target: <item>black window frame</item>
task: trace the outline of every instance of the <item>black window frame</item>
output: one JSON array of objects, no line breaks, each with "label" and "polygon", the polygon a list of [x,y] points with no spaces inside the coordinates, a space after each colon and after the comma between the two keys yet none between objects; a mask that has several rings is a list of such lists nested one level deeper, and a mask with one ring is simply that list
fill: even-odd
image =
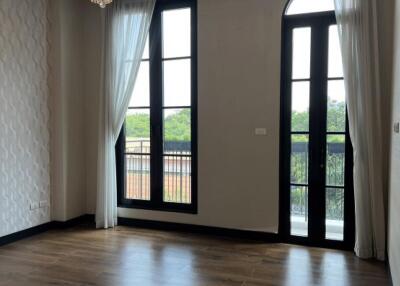
[{"label": "black window frame", "polygon": [[[326,135],[333,132],[321,132],[326,126],[327,109],[320,106],[327,107],[327,82],[333,78],[328,78],[328,48],[329,26],[336,24],[336,17],[334,11],[308,13],[282,16],[281,92],[280,161],[280,205],[279,234],[283,242],[312,246],[352,250],[354,246],[355,235],[353,177],[352,171],[353,167],[353,151],[348,130],[348,118],[346,118],[345,169],[344,216],[344,241],[325,239],[325,202],[325,191],[320,188],[325,186],[325,176],[317,176],[321,171],[316,169],[323,165],[323,171],[325,175],[326,143]],[[309,212],[308,237],[290,235],[290,170],[291,134],[296,132],[291,132],[291,90],[292,78],[292,34],[293,28],[313,27],[311,40],[310,93],[310,127],[309,131],[310,141],[309,152],[310,160],[314,160],[319,163],[313,167],[309,164]],[[318,93],[324,95],[318,97]],[[290,5],[290,0],[287,5]],[[322,59],[322,61],[315,60]]]},{"label": "black window frame", "polygon": [[[193,214],[198,214],[198,204],[197,191],[198,187],[197,178],[197,81],[197,68],[198,64],[197,55],[197,0],[157,0],[153,14],[149,35],[149,53],[150,73],[150,117],[151,121],[150,136],[151,143],[150,162],[150,201],[130,199],[125,198],[126,179],[125,164],[125,123],[122,129],[116,145],[117,194],[118,207],[171,212],[177,212]],[[162,12],[167,10],[191,8],[191,53],[190,57],[181,57],[191,59],[191,157],[191,204],[166,202],[163,201],[163,155],[163,130],[162,126],[163,122],[163,85],[162,32]]]}]

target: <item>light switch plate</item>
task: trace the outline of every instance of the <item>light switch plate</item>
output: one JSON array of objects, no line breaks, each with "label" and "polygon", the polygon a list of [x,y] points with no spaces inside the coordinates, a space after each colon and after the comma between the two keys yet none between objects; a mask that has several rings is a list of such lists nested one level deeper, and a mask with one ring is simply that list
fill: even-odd
[{"label": "light switch plate", "polygon": [[255,135],[260,136],[265,136],[267,135],[267,131],[266,128],[255,128]]}]

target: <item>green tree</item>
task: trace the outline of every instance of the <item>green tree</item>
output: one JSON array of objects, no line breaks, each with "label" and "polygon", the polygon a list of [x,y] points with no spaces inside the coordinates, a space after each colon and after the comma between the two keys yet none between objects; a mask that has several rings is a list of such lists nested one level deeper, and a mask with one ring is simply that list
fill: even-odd
[{"label": "green tree", "polygon": [[177,113],[171,114],[165,118],[164,126],[165,138],[168,141],[191,141],[191,127],[190,129],[191,121],[191,116],[190,109],[183,109]]},{"label": "green tree", "polygon": [[132,138],[149,138],[150,134],[150,119],[149,114],[143,113],[138,113],[140,114],[128,115],[126,118],[125,131],[126,129],[126,136]]},{"label": "green tree", "polygon": [[295,111],[293,112],[292,113],[292,130],[301,131],[305,131],[309,130],[309,113],[308,111],[300,112]]},{"label": "green tree", "polygon": [[[342,132],[345,130],[346,122],[346,107],[344,102],[339,102],[330,100],[328,101],[327,124],[327,130],[331,132]],[[291,126],[292,130],[301,131],[309,131],[309,111],[308,111],[298,112],[296,111],[292,112],[292,117]],[[344,136],[338,135],[329,135],[329,143],[344,143]],[[293,142],[308,142],[308,136],[304,135],[297,135],[293,137]]]},{"label": "green tree", "polygon": [[[329,132],[341,132],[345,131],[346,125],[346,106],[344,102],[331,101],[328,101],[327,126]],[[345,139],[344,140],[344,136],[338,135],[329,136],[329,143],[344,143]]]},{"label": "green tree", "polygon": [[[164,132],[166,141],[191,141],[191,133],[190,126],[191,118],[190,109],[183,109],[178,112],[167,116],[166,115],[164,122]],[[128,115],[126,118],[126,122],[125,126],[126,130],[126,136],[130,138],[149,138],[150,134],[150,119],[149,114],[143,113],[137,113],[139,114]]]}]

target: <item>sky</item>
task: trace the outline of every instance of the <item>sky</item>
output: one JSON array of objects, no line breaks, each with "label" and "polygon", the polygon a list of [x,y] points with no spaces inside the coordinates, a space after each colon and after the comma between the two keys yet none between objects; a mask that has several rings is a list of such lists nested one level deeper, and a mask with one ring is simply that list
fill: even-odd
[{"label": "sky", "polygon": [[[310,79],[310,73],[311,35],[312,31],[308,26],[303,28],[296,28],[293,32],[293,62],[292,79]],[[339,77],[343,77],[342,59],[337,28],[336,24],[330,27],[329,33],[328,76],[329,78]],[[303,112],[309,109],[309,81],[303,82],[294,82],[292,86],[292,110],[299,112]],[[330,80],[328,83],[328,96],[331,101],[344,102],[345,98],[344,84],[343,80]]]},{"label": "sky", "polygon": [[328,11],[334,10],[334,0],[292,0],[291,4],[288,7],[286,14],[289,15],[307,13],[315,12]]},{"label": "sky", "polygon": [[[302,79],[310,77],[310,64],[311,42],[311,28],[302,28],[294,29],[293,40],[293,70],[292,79]],[[315,12],[330,11],[334,11],[334,0],[293,0],[288,7],[286,14],[290,15]],[[329,54],[328,77],[343,77],[342,65],[338,34],[336,25],[330,28],[329,47]],[[292,88],[293,92],[292,97],[292,110],[299,112],[307,111],[309,108],[309,83],[305,82],[294,83]],[[328,97],[334,101],[345,101],[345,94],[343,81],[330,81],[328,84]]]},{"label": "sky", "polygon": [[[163,54],[163,68],[164,84],[163,88],[164,94],[164,106],[168,107],[177,106],[190,106],[191,88],[191,59],[172,59],[170,58],[191,57],[191,23],[190,7],[185,9],[171,10],[163,12],[162,28],[163,40],[162,46]],[[150,91],[149,74],[149,61],[142,61],[131,100],[130,107],[140,107],[149,106]],[[148,59],[149,55],[149,44],[147,39],[143,59]]]}]

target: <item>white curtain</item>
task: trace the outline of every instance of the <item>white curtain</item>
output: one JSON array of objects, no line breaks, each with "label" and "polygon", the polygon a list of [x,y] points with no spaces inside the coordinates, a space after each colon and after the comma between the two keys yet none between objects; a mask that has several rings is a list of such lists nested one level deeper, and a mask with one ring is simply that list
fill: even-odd
[{"label": "white curtain", "polygon": [[133,90],[151,21],[155,0],[114,0],[113,5],[109,6],[105,12],[103,27],[104,34],[102,74],[103,74],[102,89],[100,96],[99,121],[98,166],[96,221],[97,228],[105,228],[114,227],[117,223],[117,202],[115,145],[122,126]]},{"label": "white curtain", "polygon": [[335,0],[335,8],[343,57],[344,73],[349,119],[350,134],[354,150],[354,183],[356,230],[356,236],[355,253],[362,258],[375,258],[385,260],[385,215],[383,181],[383,158],[382,129],[383,125],[381,108],[383,99],[380,87],[379,72],[377,17],[377,0]]}]

